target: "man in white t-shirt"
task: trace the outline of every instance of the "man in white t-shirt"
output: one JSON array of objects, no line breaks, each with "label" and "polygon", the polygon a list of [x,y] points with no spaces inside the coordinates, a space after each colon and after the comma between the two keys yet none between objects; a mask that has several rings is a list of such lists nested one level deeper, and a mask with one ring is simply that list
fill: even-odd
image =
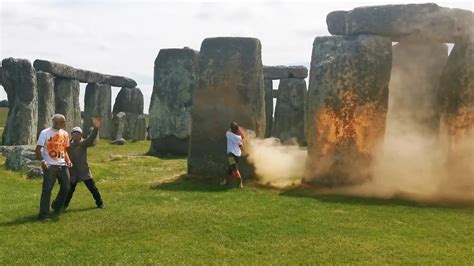
[{"label": "man in white t-shirt", "polygon": [[56,198],[51,206],[56,213],[60,213],[64,208],[64,204],[69,191],[70,181],[68,167],[71,167],[72,165],[67,153],[67,149],[70,144],[68,132],[64,130],[66,121],[65,117],[60,114],[55,114],[52,118],[53,126],[42,130],[39,136],[36,148],[36,153],[39,160],[41,160],[41,166],[43,170],[43,179],[42,192],[40,202],[40,209],[38,218],[43,221],[47,221],[51,220],[49,207],[51,198],[51,192],[57,179],[59,180],[60,188]]},{"label": "man in white t-shirt", "polygon": [[238,169],[238,165],[237,164],[242,154],[241,150],[242,144],[243,146],[242,139],[242,134],[240,128],[236,122],[232,122],[229,131],[226,132],[227,146],[228,171],[228,176],[224,178],[220,185],[226,185],[231,178],[236,178],[239,182],[239,187],[243,189],[243,183],[241,175]]}]

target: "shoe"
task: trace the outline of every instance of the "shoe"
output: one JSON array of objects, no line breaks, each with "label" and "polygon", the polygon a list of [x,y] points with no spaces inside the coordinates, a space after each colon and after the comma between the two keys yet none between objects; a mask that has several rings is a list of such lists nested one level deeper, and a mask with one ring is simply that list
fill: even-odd
[{"label": "shoe", "polygon": [[43,217],[39,217],[39,220],[42,222],[47,222],[51,221],[51,218],[49,216],[45,216]]},{"label": "shoe", "polygon": [[243,188],[244,187],[242,182],[241,184],[240,182],[239,187],[239,188]]},{"label": "shoe", "polygon": [[222,186],[227,185],[228,181],[229,180],[225,179],[224,180],[220,182],[221,187]]},{"label": "shoe", "polygon": [[97,208],[104,209],[105,209],[105,205],[103,203],[99,205],[98,204]]}]

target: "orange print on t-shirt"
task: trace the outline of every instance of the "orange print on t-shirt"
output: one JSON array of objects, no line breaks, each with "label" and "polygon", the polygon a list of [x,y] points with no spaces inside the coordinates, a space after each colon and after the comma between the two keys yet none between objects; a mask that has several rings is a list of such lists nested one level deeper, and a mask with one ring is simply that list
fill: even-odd
[{"label": "orange print on t-shirt", "polygon": [[56,134],[48,140],[46,144],[46,149],[48,154],[52,160],[64,159],[65,157],[66,147],[70,146],[69,145],[69,142],[67,136],[60,134]]}]

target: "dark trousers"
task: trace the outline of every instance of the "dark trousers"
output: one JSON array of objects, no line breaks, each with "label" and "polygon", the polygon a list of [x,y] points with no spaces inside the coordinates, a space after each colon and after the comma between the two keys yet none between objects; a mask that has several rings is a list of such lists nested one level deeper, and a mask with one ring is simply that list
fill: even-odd
[{"label": "dark trousers", "polygon": [[40,205],[39,218],[49,217],[50,209],[51,193],[57,178],[60,185],[60,188],[55,200],[53,202],[53,206],[52,206],[55,211],[60,211],[66,200],[69,190],[70,186],[70,182],[69,171],[66,166],[57,166],[51,165],[48,170],[44,171],[43,176],[42,192],[41,194]]},{"label": "dark trousers", "polygon": [[[98,207],[102,205],[103,204],[100,193],[99,192],[97,188],[93,179],[87,179],[89,180],[85,180],[84,182],[86,186],[92,195],[94,199],[96,204]],[[71,200],[76,187],[77,183],[71,183],[70,186],[69,194],[68,195],[65,203],[65,207],[69,207],[68,206]]]}]

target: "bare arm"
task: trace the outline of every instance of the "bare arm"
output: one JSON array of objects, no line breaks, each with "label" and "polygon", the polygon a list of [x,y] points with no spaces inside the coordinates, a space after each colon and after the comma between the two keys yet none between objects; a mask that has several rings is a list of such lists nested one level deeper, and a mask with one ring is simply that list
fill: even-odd
[{"label": "bare arm", "polygon": [[41,162],[41,166],[43,170],[47,170],[48,168],[48,166],[46,162],[43,157],[42,152],[42,147],[41,145],[37,145],[35,149],[35,152],[37,156],[38,160],[42,161]]}]

